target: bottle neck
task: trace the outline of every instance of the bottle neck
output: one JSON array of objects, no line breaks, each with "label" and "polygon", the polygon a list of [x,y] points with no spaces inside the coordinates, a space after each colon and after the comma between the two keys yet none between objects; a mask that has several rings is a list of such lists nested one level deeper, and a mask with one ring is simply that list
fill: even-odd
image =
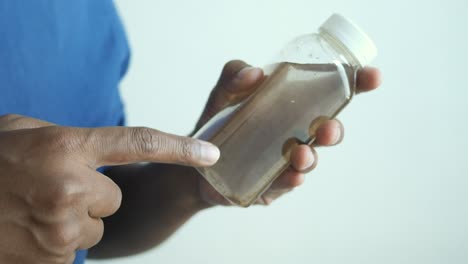
[{"label": "bottle neck", "polygon": [[346,63],[350,65],[355,69],[357,70],[362,68],[363,67],[356,58],[344,44],[331,35],[326,32],[320,32],[319,35],[322,39],[326,41],[331,47],[336,50],[338,54],[340,54],[342,58],[339,58],[342,60]]},{"label": "bottle neck", "polygon": [[341,62],[351,67],[353,77],[348,76],[349,86],[349,100],[351,100],[356,92],[356,86],[357,74],[358,70],[363,67],[356,58],[344,44],[340,41],[335,38],[331,35],[325,32],[320,32],[319,35],[335,52],[339,55],[337,59]]}]

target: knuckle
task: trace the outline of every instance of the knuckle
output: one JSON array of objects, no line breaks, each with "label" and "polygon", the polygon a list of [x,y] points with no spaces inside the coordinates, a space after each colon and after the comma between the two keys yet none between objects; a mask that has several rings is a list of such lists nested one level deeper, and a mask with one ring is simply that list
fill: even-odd
[{"label": "knuckle", "polygon": [[112,189],[112,194],[113,192],[112,198],[113,196],[112,203],[110,205],[112,213],[112,214],[116,212],[120,208],[122,201],[122,192],[118,185],[114,183],[114,187]]},{"label": "knuckle", "polygon": [[64,153],[71,153],[75,152],[80,144],[79,138],[73,134],[73,130],[61,127],[49,127],[43,129],[48,137],[47,144],[53,148],[57,149],[59,153],[63,154]]},{"label": "knuckle", "polygon": [[22,116],[21,115],[13,114],[4,114],[6,115],[1,115],[0,118],[0,122],[7,122],[22,118]]},{"label": "knuckle", "polygon": [[183,139],[177,141],[176,146],[176,152],[178,160],[184,163],[189,163],[200,158],[201,154],[201,147],[199,142],[195,142],[195,140],[188,138],[181,138]]},{"label": "knuckle", "polygon": [[55,212],[60,212],[64,209],[66,209],[71,206],[79,200],[79,198],[83,191],[80,184],[74,180],[68,179],[63,179],[61,182],[50,188],[48,190],[46,199],[47,207],[51,210]]},{"label": "knuckle", "polygon": [[67,223],[55,223],[57,224],[52,224],[46,229],[47,234],[47,238],[50,244],[54,247],[63,249],[64,251],[69,248],[74,248],[78,241],[80,236],[79,231],[77,226]]},{"label": "knuckle", "polygon": [[15,125],[16,123],[21,122],[21,121],[23,118],[24,117],[16,114],[8,114],[0,116],[0,128],[9,129],[7,130],[16,129],[16,128],[17,125]]},{"label": "knuckle", "polygon": [[116,185],[116,191],[115,206],[115,210],[113,211],[117,211],[120,207],[122,203],[122,199],[123,197],[121,189]]},{"label": "knuckle", "polygon": [[87,245],[88,248],[90,248],[96,245],[102,240],[104,233],[104,224],[102,219],[98,219],[93,231],[94,231],[95,238],[93,240],[90,245]]},{"label": "knuckle", "polygon": [[132,145],[136,152],[145,154],[149,154],[161,148],[161,138],[155,135],[152,129],[145,127],[138,127],[136,128],[132,128],[130,134],[130,144]]}]

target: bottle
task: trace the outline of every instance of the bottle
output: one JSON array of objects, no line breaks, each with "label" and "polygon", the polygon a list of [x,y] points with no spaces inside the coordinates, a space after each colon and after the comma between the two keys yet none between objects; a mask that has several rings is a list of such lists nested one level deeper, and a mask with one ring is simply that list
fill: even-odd
[{"label": "bottle", "polygon": [[334,118],[351,100],[355,92],[357,71],[372,60],[377,55],[377,50],[371,39],[357,25],[335,13],[320,27],[318,33],[301,36],[295,39],[286,46],[275,61],[264,69],[266,78],[254,93],[241,103],[222,111],[215,116],[194,135],[198,138],[209,141],[219,147],[221,154],[219,161],[211,167],[197,169],[215,189],[233,204],[246,207],[252,204],[290,164],[290,151],[295,144],[310,144],[314,142],[316,129],[325,121]]}]

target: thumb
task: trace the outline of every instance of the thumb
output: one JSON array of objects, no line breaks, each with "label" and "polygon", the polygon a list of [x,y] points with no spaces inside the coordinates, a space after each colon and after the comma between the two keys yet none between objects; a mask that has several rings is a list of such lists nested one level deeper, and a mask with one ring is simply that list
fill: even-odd
[{"label": "thumb", "polygon": [[162,132],[157,130],[144,127],[105,127],[107,128],[79,129],[82,133],[84,141],[83,148],[91,166],[98,167],[106,165],[115,165],[142,162],[172,163],[196,167],[210,166],[217,162],[220,155],[219,149],[214,145],[210,143],[192,138],[174,135]]},{"label": "thumb", "polygon": [[238,104],[252,94],[258,87],[258,83],[264,78],[263,71],[259,68],[252,67],[243,61],[237,60],[233,60],[226,64],[223,69],[220,77],[215,87],[212,91],[201,117],[197,124],[196,129],[200,128],[216,114],[227,107]]},{"label": "thumb", "polygon": [[26,129],[30,129],[51,126],[55,126],[55,124],[51,123],[41,120],[24,116],[13,114],[10,114],[6,115],[0,116],[0,132],[4,132],[13,130]]}]

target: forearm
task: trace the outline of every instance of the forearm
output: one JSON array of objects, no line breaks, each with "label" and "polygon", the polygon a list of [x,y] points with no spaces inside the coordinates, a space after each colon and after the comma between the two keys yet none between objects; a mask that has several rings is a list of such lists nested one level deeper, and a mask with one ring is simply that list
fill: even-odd
[{"label": "forearm", "polygon": [[122,206],[116,214],[104,220],[105,226],[105,233],[101,242],[89,252],[92,258],[108,258],[132,255],[157,246],[169,237],[183,224],[199,211],[209,206],[201,200],[198,192],[198,174],[194,168],[175,165],[152,164],[134,165],[114,167],[105,172],[122,188],[123,196]]}]

